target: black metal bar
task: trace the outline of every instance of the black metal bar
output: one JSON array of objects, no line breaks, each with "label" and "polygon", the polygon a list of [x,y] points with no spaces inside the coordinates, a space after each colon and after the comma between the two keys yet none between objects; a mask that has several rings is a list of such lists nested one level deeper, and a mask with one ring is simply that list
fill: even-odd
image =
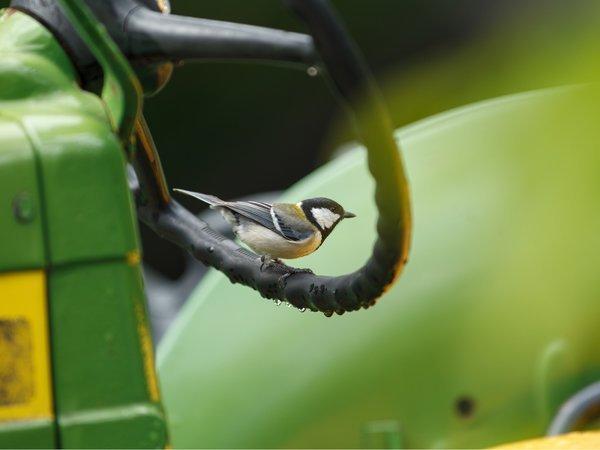
[{"label": "black metal bar", "polygon": [[238,60],[260,60],[268,62],[293,63],[305,66],[316,64],[317,58],[311,37],[303,34],[261,27],[197,18],[173,15],[166,15],[144,8],[137,8],[128,16],[125,26],[129,41],[126,53],[131,61],[142,60],[174,61],[187,59]]},{"label": "black metal bar", "polygon": [[[166,15],[147,7],[154,2],[135,0],[85,0],[87,4],[129,61],[141,65],[151,62],[178,61],[186,59],[256,61],[297,66],[302,68],[319,64],[311,37],[307,35],[262,27],[173,15]],[[65,15],[57,0],[11,0],[11,7],[21,10],[39,20],[55,34],[71,58],[76,67],[84,85],[101,76],[101,70],[93,55]]]}]

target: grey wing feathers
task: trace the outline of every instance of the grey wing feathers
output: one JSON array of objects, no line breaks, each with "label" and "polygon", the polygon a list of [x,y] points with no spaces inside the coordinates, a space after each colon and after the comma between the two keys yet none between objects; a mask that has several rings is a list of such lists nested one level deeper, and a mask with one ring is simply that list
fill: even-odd
[{"label": "grey wing feathers", "polygon": [[305,216],[299,211],[298,205],[281,203],[274,203],[272,207],[273,215],[276,220],[282,235],[288,239],[294,241],[300,241],[310,237],[317,229],[309,222],[301,218]]},{"label": "grey wing feathers", "polygon": [[[315,231],[310,228],[308,228],[299,223],[293,224],[287,224],[282,218],[283,208],[283,204],[278,204],[278,208],[272,209],[272,205],[264,202],[252,201],[242,201],[226,202],[214,196],[181,189],[173,189],[178,192],[194,197],[214,206],[225,208],[235,213],[261,225],[291,241],[300,241],[310,236]],[[276,219],[277,224],[273,223]],[[276,212],[280,209],[280,213]]]},{"label": "grey wing feathers", "polygon": [[277,231],[287,239],[293,241],[299,241],[304,239],[310,236],[314,232],[311,230],[301,230],[292,227],[284,222],[275,209],[273,212],[274,219],[278,221],[277,222],[278,227]]},{"label": "grey wing feathers", "polygon": [[229,202],[224,206],[243,216],[258,223],[263,226],[291,241],[299,241],[309,237],[314,230],[303,227],[300,229],[291,226],[283,221],[281,216],[273,206],[263,202],[250,201],[246,202]]},{"label": "grey wing feathers", "polygon": [[227,202],[222,200],[215,196],[175,188],[174,191],[188,195],[203,201],[210,205],[225,208],[231,211],[257,223],[277,233],[278,231],[273,223],[271,213],[271,205],[263,202],[255,202],[251,201],[245,202]]},{"label": "grey wing feathers", "polygon": [[263,226],[275,232],[278,232],[273,222],[271,214],[271,205],[260,202],[226,202],[223,206],[238,214]]}]

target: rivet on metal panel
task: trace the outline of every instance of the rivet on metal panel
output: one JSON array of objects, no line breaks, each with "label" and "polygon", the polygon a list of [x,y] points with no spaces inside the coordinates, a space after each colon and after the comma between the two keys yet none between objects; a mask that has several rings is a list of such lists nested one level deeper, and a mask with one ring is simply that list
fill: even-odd
[{"label": "rivet on metal panel", "polygon": [[27,192],[19,192],[15,197],[13,201],[13,210],[15,218],[21,223],[25,224],[31,222],[35,217],[35,208],[33,202],[32,196]]}]

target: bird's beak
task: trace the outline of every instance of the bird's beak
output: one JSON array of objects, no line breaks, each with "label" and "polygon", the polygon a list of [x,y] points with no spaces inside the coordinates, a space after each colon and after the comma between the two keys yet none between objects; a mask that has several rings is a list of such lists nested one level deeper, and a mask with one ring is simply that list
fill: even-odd
[{"label": "bird's beak", "polygon": [[356,217],[356,214],[353,213],[348,211],[346,211],[345,210],[343,218],[344,217],[345,218],[352,218]]}]

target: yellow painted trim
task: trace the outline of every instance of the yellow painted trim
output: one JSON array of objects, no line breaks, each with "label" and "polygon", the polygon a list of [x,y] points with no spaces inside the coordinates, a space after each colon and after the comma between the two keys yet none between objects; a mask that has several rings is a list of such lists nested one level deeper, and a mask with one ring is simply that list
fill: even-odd
[{"label": "yellow painted trim", "polygon": [[150,165],[153,175],[153,184],[158,189],[162,202],[166,204],[171,201],[170,195],[157,150],[145,120],[142,115],[136,120],[135,127],[137,141],[146,155],[146,159]]},{"label": "yellow painted trim", "polygon": [[516,450],[550,450],[554,449],[558,450],[587,449],[596,449],[600,448],[600,432],[596,431],[588,431],[586,432],[574,432],[558,436],[546,437],[493,447],[493,449]]},{"label": "yellow painted trim", "polygon": [[157,85],[161,87],[165,86],[171,77],[174,70],[174,63],[162,63],[156,68],[157,72],[158,82],[157,80]]},{"label": "yellow painted trim", "polygon": [[145,313],[141,305],[137,304],[135,307],[138,334],[140,341],[144,367],[145,376],[147,384],[148,392],[151,401],[156,402],[160,401],[160,396],[157,379],[154,358],[153,346],[151,336],[148,327]]},{"label": "yellow painted trim", "polygon": [[47,305],[46,282],[46,273],[42,270],[0,273],[0,373],[14,375],[9,377],[0,377],[0,383],[5,383],[3,387],[4,396],[0,396],[0,422],[4,420],[19,420],[31,418],[52,418],[53,414]]},{"label": "yellow painted trim", "polygon": [[139,265],[141,261],[141,256],[139,251],[137,250],[131,250],[133,251],[129,251],[126,255],[126,261],[128,265]]}]

